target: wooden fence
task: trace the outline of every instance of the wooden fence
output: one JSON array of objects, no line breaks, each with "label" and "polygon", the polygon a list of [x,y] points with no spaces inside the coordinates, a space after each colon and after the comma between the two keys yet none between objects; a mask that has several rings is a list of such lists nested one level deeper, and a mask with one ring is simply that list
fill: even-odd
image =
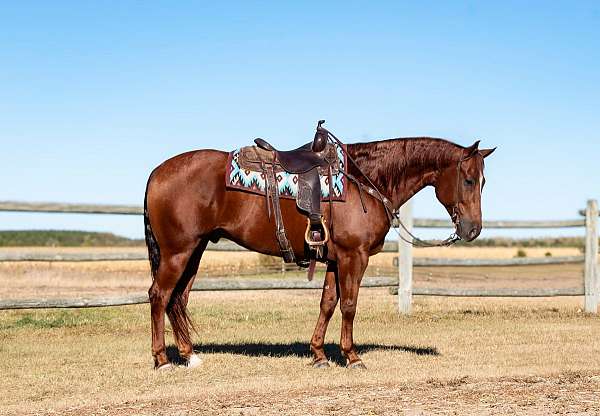
[{"label": "wooden fence", "polygon": [[[458,260],[438,259],[434,262],[441,266],[503,266],[553,264],[561,264],[579,262],[585,262],[583,290],[576,288],[555,289],[547,288],[523,289],[443,289],[439,288],[429,289],[429,294],[413,288],[413,266],[417,265],[412,256],[412,245],[400,240],[398,245],[399,255],[399,278],[397,291],[398,297],[399,312],[403,314],[410,314],[412,307],[412,296],[416,294],[423,294],[449,296],[513,296],[534,297],[583,295],[585,312],[596,313],[600,299],[600,279],[597,260],[598,250],[598,205],[596,200],[589,200],[585,211],[580,211],[585,217],[581,219],[550,221],[484,221],[483,227],[497,229],[513,228],[530,229],[553,228],[580,228],[585,227],[585,256],[575,256],[551,258],[529,259],[516,258],[512,259],[487,259],[483,260],[463,259]],[[449,222],[434,220],[413,219],[411,204],[407,203],[400,210],[400,217],[402,221],[409,230],[419,227],[424,228],[446,228],[451,227]]]},{"label": "wooden fence", "polygon": [[[585,227],[585,255],[545,258],[485,259],[461,259],[413,258],[411,246],[403,241],[387,242],[384,247],[385,252],[398,252],[398,277],[364,278],[362,287],[392,287],[397,291],[399,311],[405,314],[411,313],[412,295],[487,297],[514,297],[585,296],[585,311],[596,313],[600,297],[600,279],[597,262],[598,244],[598,208],[596,200],[589,200],[585,211],[581,211],[585,218],[554,221],[484,221],[483,228],[560,228]],[[432,266],[505,266],[577,263],[585,261],[584,288],[554,289],[550,288],[522,289],[492,289],[488,290],[474,289],[413,288],[413,267]],[[144,212],[139,206],[45,203],[27,203],[7,201],[0,201],[0,211],[27,212],[139,215]],[[13,301],[0,301],[0,309],[44,308],[51,307],[89,307],[127,305],[148,302],[147,295],[139,294],[126,297],[84,299],[40,299]],[[192,290],[316,289],[322,287],[320,282],[309,282],[290,279],[266,280],[242,280],[212,279],[198,282]],[[95,254],[91,253],[51,254],[0,253],[0,261],[105,261],[146,259],[145,255],[137,253],[117,253]],[[452,228],[450,221],[413,218],[410,202],[400,209],[401,219],[408,228]],[[208,250],[233,251],[246,250],[232,243],[224,244],[209,245]]]}]

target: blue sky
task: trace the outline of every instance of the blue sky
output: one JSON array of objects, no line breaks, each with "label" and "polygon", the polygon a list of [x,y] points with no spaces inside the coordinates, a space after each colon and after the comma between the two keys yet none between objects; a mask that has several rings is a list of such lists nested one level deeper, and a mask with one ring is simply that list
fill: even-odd
[{"label": "blue sky", "polygon": [[[600,198],[600,3],[596,2],[296,2],[219,2],[40,2],[4,2],[0,8],[0,164],[1,200],[142,204],[145,182],[152,168],[171,155],[198,148],[234,149],[261,135],[288,149],[311,138],[316,119],[325,118],[330,129],[347,142],[420,135],[445,137],[465,146],[480,138],[484,147],[498,146],[498,151],[488,159],[483,207],[485,219],[527,219],[572,218],[588,198]],[[142,233],[141,218],[0,213],[0,229],[49,228],[104,230],[140,238]],[[429,190],[415,197],[416,215],[439,218],[446,215]]]}]

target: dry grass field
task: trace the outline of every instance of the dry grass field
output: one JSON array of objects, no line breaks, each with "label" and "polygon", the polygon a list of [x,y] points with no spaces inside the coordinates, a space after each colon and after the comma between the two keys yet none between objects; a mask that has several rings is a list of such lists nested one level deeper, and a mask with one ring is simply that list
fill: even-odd
[{"label": "dry grass field", "polygon": [[[0,262],[0,298],[57,297],[128,294],[146,291],[151,283],[148,261],[110,261],[100,262]],[[469,287],[473,288],[496,287],[578,287],[582,285],[582,264],[551,266],[533,266],[502,268],[492,267],[475,268],[469,267],[420,267],[415,269],[415,284],[425,287]],[[265,259],[255,252],[223,252],[207,251],[203,257],[199,272],[200,277],[245,276],[256,277],[257,267],[261,267],[260,275],[266,277],[280,277],[280,263],[275,260],[269,269],[271,276],[267,274],[263,264]],[[516,254],[517,248],[481,248],[454,247],[415,249],[415,257],[468,258],[513,258]],[[83,252],[110,253],[117,251],[131,253],[144,253],[145,248],[67,248],[37,247],[33,248],[1,248],[2,252],[15,251],[33,253],[79,253]],[[372,257],[366,276],[396,276],[398,271],[392,265],[395,253],[382,253]],[[554,256],[567,256],[581,254],[578,248],[526,248],[527,257],[543,257],[548,251]],[[303,276],[304,272],[296,273],[286,272],[287,277]]]},{"label": "dry grass field", "polygon": [[[386,289],[362,289],[354,335],[368,371],[345,370],[338,348],[340,316],[336,311],[326,339],[326,350],[334,366],[325,370],[311,369],[308,342],[318,316],[319,290],[210,292],[192,293],[191,312],[197,325],[196,346],[205,362],[196,370],[178,368],[163,373],[151,370],[149,305],[75,310],[0,311],[0,392],[0,414],[135,415],[276,415],[390,415],[463,414],[490,415],[519,414],[600,414],[600,317],[581,313],[582,298],[494,299],[415,297],[415,313],[409,317],[398,316],[396,300]],[[145,291],[150,283],[146,262],[106,262],[98,263],[0,263],[0,297],[74,296]],[[581,285],[581,265],[528,268],[471,268],[417,269],[416,285],[461,285],[471,287],[490,285],[546,285],[553,287]],[[475,257],[473,252],[461,253],[466,257]],[[175,349],[171,346],[171,356],[178,358]]]},{"label": "dry grass field", "polygon": [[326,371],[309,368],[308,342],[319,309],[317,291],[297,291],[193,293],[191,310],[199,330],[196,348],[205,359],[201,368],[189,371],[181,367],[164,373],[151,370],[148,305],[84,310],[18,311],[0,313],[1,348],[3,359],[0,363],[1,412],[7,414],[131,415],[206,414],[220,415],[309,414],[546,414],[557,413],[598,414],[600,410],[600,319],[580,313],[580,299],[542,299],[534,300],[417,298],[415,312],[412,317],[399,317],[393,297],[384,289],[365,289],[361,294],[356,325],[356,338],[368,371],[346,371],[336,346],[339,335],[339,312],[334,317],[327,338],[327,353],[335,365]]}]

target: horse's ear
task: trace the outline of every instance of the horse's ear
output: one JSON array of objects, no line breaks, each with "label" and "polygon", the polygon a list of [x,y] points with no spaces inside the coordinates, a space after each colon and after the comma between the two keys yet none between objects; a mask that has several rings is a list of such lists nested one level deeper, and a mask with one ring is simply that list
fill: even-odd
[{"label": "horse's ear", "polygon": [[489,149],[483,149],[479,151],[483,158],[485,158],[491,154],[496,150],[496,146],[495,148]]},{"label": "horse's ear", "polygon": [[480,141],[481,140],[477,140],[474,144],[466,148],[465,147],[464,158],[467,159],[473,156],[479,151],[478,148]]}]

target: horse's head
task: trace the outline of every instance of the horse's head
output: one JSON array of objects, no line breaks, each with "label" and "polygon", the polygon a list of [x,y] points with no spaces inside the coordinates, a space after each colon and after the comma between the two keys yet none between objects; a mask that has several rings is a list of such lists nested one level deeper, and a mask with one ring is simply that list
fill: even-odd
[{"label": "horse's head", "polygon": [[471,146],[463,149],[461,158],[455,163],[441,170],[435,183],[436,196],[448,211],[456,228],[456,234],[465,241],[473,241],[480,233],[482,228],[481,195],[485,183],[484,172],[484,159],[496,149],[479,149],[479,140]]}]

